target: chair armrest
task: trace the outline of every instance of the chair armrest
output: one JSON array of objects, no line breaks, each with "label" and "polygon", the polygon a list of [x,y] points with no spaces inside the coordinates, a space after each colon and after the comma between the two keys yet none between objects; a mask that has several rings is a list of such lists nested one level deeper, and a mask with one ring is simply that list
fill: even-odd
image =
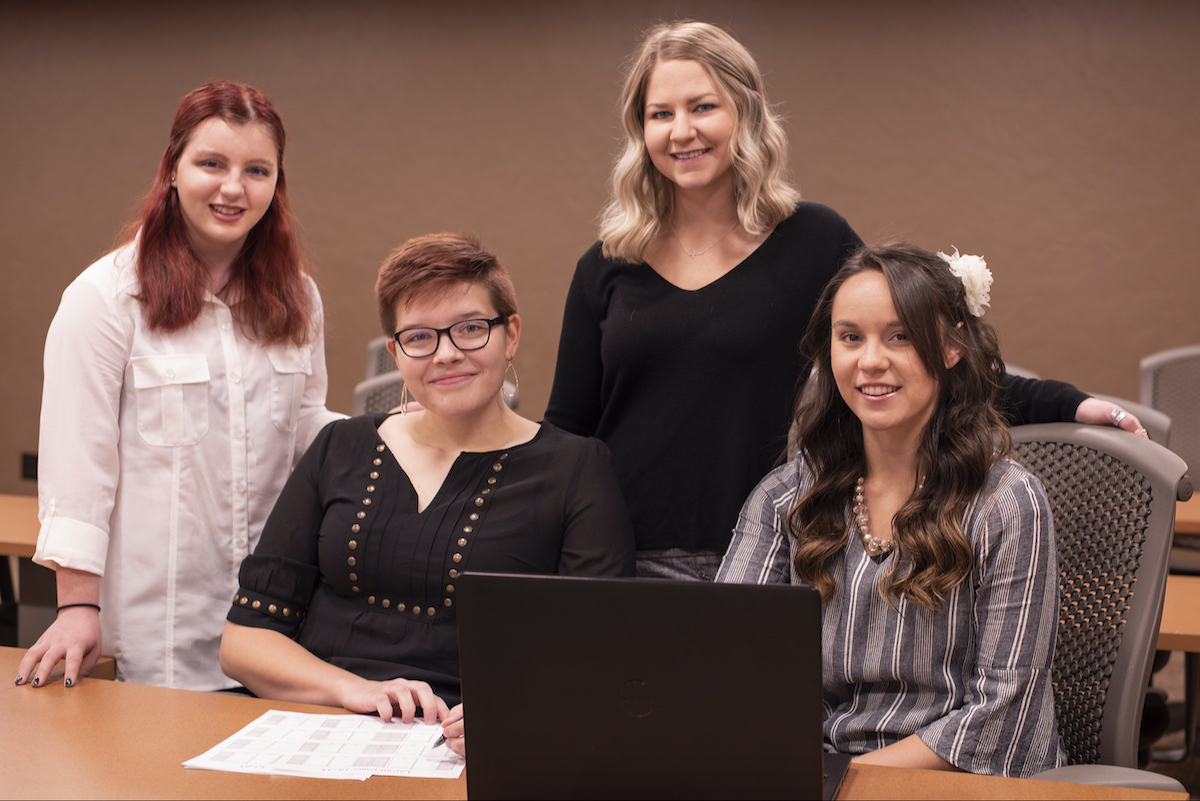
[{"label": "chair armrest", "polygon": [[1168,792],[1188,792],[1184,785],[1174,778],[1150,771],[1102,764],[1066,766],[1041,772],[1030,777],[1036,780],[1064,782],[1154,790]]}]

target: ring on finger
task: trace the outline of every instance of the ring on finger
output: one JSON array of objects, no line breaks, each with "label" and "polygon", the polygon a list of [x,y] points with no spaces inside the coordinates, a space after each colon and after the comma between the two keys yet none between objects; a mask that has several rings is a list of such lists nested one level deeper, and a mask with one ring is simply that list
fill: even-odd
[{"label": "ring on finger", "polygon": [[1121,423],[1127,414],[1122,408],[1116,407],[1110,413],[1110,418],[1112,421],[1113,425],[1119,427]]}]

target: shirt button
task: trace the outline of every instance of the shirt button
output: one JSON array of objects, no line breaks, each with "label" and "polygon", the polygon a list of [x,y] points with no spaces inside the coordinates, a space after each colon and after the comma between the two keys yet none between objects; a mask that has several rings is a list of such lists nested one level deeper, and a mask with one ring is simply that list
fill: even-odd
[{"label": "shirt button", "polygon": [[240,375],[236,373],[230,374],[230,381],[235,384],[240,384]]},{"label": "shirt button", "polygon": [[246,493],[246,486],[245,482],[239,481],[237,485],[237,491],[240,493]]},{"label": "shirt button", "polygon": [[246,541],[243,539],[239,539],[236,541],[236,545],[240,548],[244,548],[246,545]]},{"label": "shirt button", "polygon": [[166,375],[166,377],[170,379],[174,379],[176,374],[173,370],[167,370]]},{"label": "shirt button", "polygon": [[231,327],[229,323],[222,323],[219,328],[223,331],[228,331],[232,328]]},{"label": "shirt button", "polygon": [[232,432],[232,436],[236,439],[240,439],[244,437],[244,431],[239,428],[235,428]]}]

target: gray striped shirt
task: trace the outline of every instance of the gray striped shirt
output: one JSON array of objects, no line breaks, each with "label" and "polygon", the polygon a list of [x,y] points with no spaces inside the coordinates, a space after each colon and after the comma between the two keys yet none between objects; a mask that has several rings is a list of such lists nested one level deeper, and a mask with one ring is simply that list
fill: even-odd
[{"label": "gray striped shirt", "polygon": [[[965,771],[1023,777],[1066,763],[1056,723],[1051,673],[1058,618],[1058,577],[1052,519],[1043,487],[1034,477],[1010,459],[993,466],[985,489],[966,514],[966,529],[975,553],[970,577],[944,597],[942,612],[934,613],[900,599],[892,607],[880,595],[878,584],[898,552],[872,560],[861,546],[856,525],[847,546],[824,564],[837,581],[837,592],[823,608],[824,735],[827,749],[854,754],[869,752],[916,733],[936,754]],[[716,581],[735,583],[798,583],[791,564],[791,541],[785,521],[795,502],[811,485],[811,473],[798,457],[769,474],[752,493],[743,508]]]}]

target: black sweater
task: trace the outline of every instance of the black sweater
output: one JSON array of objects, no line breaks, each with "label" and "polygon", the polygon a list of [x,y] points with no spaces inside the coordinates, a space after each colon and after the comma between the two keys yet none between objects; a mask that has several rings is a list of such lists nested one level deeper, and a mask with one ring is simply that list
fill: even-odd
[{"label": "black sweater", "polygon": [[[597,242],[580,259],[567,297],[553,387],[545,420],[572,433],[598,437],[609,446],[633,522],[638,550],[678,548],[726,551],[742,503],[783,451],[799,380],[806,367],[797,348],[824,285],[862,241],[843,218],[827,206],[802,201],[757,250],[723,277],[696,291],[683,290],[669,283],[646,264],[632,264],[605,259]],[[1010,377],[1001,406],[1012,423],[1070,420],[1084,395],[1067,384]]]}]

